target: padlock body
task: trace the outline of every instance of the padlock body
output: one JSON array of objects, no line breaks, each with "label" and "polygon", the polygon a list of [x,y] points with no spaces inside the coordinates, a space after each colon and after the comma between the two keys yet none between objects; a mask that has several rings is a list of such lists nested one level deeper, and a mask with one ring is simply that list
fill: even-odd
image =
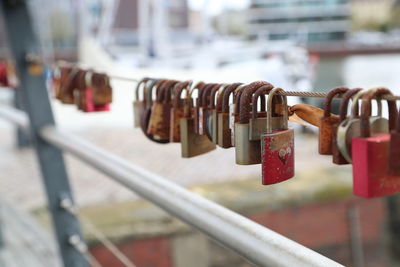
[{"label": "padlock body", "polygon": [[232,147],[231,136],[231,130],[229,127],[229,113],[219,113],[218,116],[218,146],[222,147],[223,148],[228,148]]},{"label": "padlock body", "polygon": [[183,108],[177,107],[179,108],[171,108],[170,114],[171,112],[170,119],[170,141],[173,142],[180,142],[180,119],[183,118],[184,112]]},{"label": "padlock body", "polygon": [[400,133],[394,132],[392,132],[391,135],[390,147],[389,162],[389,174],[391,175],[400,177]]},{"label": "padlock body", "polygon": [[338,121],[339,120],[335,117],[332,116],[328,117],[321,117],[320,121],[319,134],[319,154],[324,155],[332,155],[332,147],[333,139],[332,140],[333,133],[333,127]]},{"label": "padlock body", "polygon": [[77,91],[76,100],[76,105],[77,103],[79,109],[85,112],[94,112],[109,111],[110,109],[110,105],[108,104],[98,104],[94,103],[93,98],[93,89],[91,88],[86,88],[82,91]]},{"label": "padlock body", "polygon": [[181,154],[183,158],[188,158],[204,154],[213,150],[216,149],[216,145],[210,141],[206,135],[199,135],[195,133],[194,128],[195,123],[194,119],[190,118],[180,118],[180,125],[181,147]]},{"label": "padlock body", "polygon": [[264,133],[266,132],[267,126],[267,118],[263,117],[265,118],[262,118],[250,119],[250,140],[255,141],[260,140],[260,136]]},{"label": "padlock body", "polygon": [[157,102],[155,102],[152,107],[149,124],[148,126],[147,133],[153,136],[155,140],[168,140],[169,142],[170,126],[170,105]]},{"label": "padlock body", "polygon": [[266,185],[278,183],[289,179],[293,177],[294,175],[295,164],[294,159],[294,129],[284,130],[274,131],[273,133],[265,134],[261,135],[261,146],[262,168],[262,183]]},{"label": "padlock body", "polygon": [[249,135],[250,131],[249,130],[250,127],[248,123],[246,124],[235,123],[235,132],[234,136],[235,140],[235,148],[236,164],[243,165],[261,164],[261,156],[260,141],[253,141],[249,140],[250,136]]},{"label": "padlock body", "polygon": [[388,160],[390,141],[390,134],[380,134],[365,138],[356,137],[352,139],[353,179],[353,191],[355,195],[369,198],[389,195],[400,192],[400,176],[391,176],[388,172]]}]

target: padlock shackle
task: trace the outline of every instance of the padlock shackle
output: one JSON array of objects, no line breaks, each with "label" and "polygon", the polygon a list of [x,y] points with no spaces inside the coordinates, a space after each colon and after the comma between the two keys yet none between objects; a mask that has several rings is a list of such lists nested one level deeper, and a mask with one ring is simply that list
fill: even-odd
[{"label": "padlock shackle", "polygon": [[211,92],[208,108],[212,110],[215,109],[216,105],[216,97],[219,98],[220,98],[221,92],[222,94],[224,90],[228,85],[226,84],[219,84],[219,86],[213,87],[212,91]]},{"label": "padlock shackle", "polygon": [[172,93],[175,85],[181,81],[174,80],[170,80],[170,82],[166,88],[160,93],[160,102],[163,103],[170,103],[171,101]]},{"label": "padlock shackle", "polygon": [[155,88],[156,90],[156,100],[161,87],[165,86],[163,85],[169,80],[163,79],[158,79],[155,84],[147,89],[146,92],[146,104],[151,106],[153,102],[153,92]]},{"label": "padlock shackle", "polygon": [[180,82],[176,84],[175,85],[173,89],[174,96],[173,99],[172,103],[172,107],[177,108],[181,108],[184,106],[181,106],[183,98],[182,100],[181,96],[182,98],[182,92],[186,90],[186,94],[188,94],[191,86],[193,82],[192,80],[188,80],[186,81]]},{"label": "padlock shackle", "polygon": [[349,89],[350,88],[344,87],[336,87],[329,92],[325,98],[324,103],[324,113],[323,117],[326,118],[331,116],[331,111],[332,101],[335,96],[346,93]]},{"label": "padlock shackle", "polygon": [[[369,119],[371,115],[372,111],[371,103],[373,98],[378,98],[384,95],[393,95],[393,93],[388,89],[384,87],[379,87],[377,88],[372,88],[363,96],[362,101],[360,120],[361,128],[361,137],[370,137],[371,134],[370,123]],[[396,126],[397,116],[398,118],[396,103],[397,102],[393,101],[387,100],[389,115],[389,130],[394,130]]]},{"label": "padlock shackle", "polygon": [[223,113],[228,113],[229,111],[229,98],[232,93],[234,93],[237,88],[243,84],[241,83],[234,83],[229,85],[224,89],[222,97],[221,102],[217,102],[217,108],[216,106],[217,111],[221,111]]},{"label": "padlock shackle", "polygon": [[201,91],[201,96],[199,96],[199,104],[198,106],[203,108],[207,108],[209,103],[208,102],[210,99],[210,95],[213,89],[213,88],[221,86],[219,85],[221,84],[213,83],[207,83]]},{"label": "padlock shackle", "polygon": [[137,83],[137,84],[134,91],[135,99],[133,100],[138,101],[140,101],[139,93],[141,86],[142,84],[143,86],[143,99],[145,99],[145,95],[144,88],[145,87],[147,82],[152,79],[147,77],[146,77],[142,79]]},{"label": "padlock shackle", "polygon": [[74,82],[76,82],[76,79],[79,73],[79,68],[75,68],[77,67],[73,68],[72,68],[66,80],[62,86],[61,87],[60,91],[66,93],[70,93],[68,94],[72,95],[74,90],[73,85],[74,87]]},{"label": "padlock shackle", "polygon": [[240,97],[239,119],[239,123],[244,124],[249,123],[250,117],[251,108],[250,103],[251,105],[252,96],[259,88],[265,85],[272,85],[265,81],[257,81],[252,83],[251,83],[244,88]]},{"label": "padlock shackle", "polygon": [[234,116],[238,116],[240,112],[240,101],[244,88],[248,85],[240,85],[234,92],[233,99],[234,105],[235,103],[233,113]]},{"label": "padlock shackle", "polygon": [[[273,86],[268,84],[269,85],[266,85],[262,86],[256,90],[252,97],[252,111],[251,113],[252,119],[257,119],[258,115],[257,107],[258,103],[258,99],[260,96],[264,96],[261,99],[261,111],[266,111],[268,112],[265,106],[265,95],[269,93],[273,88]],[[264,106],[263,108],[262,102],[264,102]]]},{"label": "padlock shackle", "polygon": [[282,95],[281,92],[285,92],[283,88],[275,87],[269,92],[267,102],[267,130],[266,128],[267,133],[272,133],[272,117],[273,111],[275,111],[274,103],[273,101],[275,96],[280,96],[283,101],[282,102],[283,108],[282,106],[283,115],[283,119],[282,117],[283,123],[283,129],[279,129],[282,130],[287,130],[288,128],[288,120],[289,116],[288,112],[287,97],[286,95]]},{"label": "padlock shackle", "polygon": [[[360,91],[363,89],[361,88],[355,88],[347,91],[343,96],[340,104],[339,115],[339,122],[341,122],[345,120],[347,116],[347,111],[349,102],[352,97]],[[355,115],[358,115],[358,111],[357,109],[357,114]]]}]

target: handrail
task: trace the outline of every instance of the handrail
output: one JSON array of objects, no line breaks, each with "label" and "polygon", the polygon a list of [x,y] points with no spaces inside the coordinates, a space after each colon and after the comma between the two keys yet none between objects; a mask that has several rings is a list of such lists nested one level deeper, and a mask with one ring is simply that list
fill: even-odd
[{"label": "handrail", "polygon": [[[159,207],[197,229],[226,247],[234,251],[249,261],[260,266],[343,266],[330,259],[242,216],[224,207],[191,192],[157,175],[116,156],[78,137],[52,126],[41,128],[39,135],[47,142],[71,154],[97,169]],[[21,127],[27,128],[28,121],[25,114],[17,109],[6,107],[0,107],[0,116],[15,123]]]}]

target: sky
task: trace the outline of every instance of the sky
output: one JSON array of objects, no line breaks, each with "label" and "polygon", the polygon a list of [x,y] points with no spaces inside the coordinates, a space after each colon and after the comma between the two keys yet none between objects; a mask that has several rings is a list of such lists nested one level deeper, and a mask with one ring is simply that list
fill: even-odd
[{"label": "sky", "polygon": [[204,8],[205,6],[207,7],[207,11],[211,14],[217,14],[221,13],[221,11],[228,8],[231,9],[239,9],[244,8],[248,6],[251,0],[200,0],[188,0],[190,8],[193,9],[199,9],[197,10]]}]

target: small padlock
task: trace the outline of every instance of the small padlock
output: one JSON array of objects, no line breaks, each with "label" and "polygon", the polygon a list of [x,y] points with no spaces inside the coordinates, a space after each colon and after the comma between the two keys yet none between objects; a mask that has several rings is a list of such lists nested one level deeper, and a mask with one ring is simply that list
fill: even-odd
[{"label": "small padlock", "polygon": [[210,83],[205,85],[199,94],[199,98],[198,117],[197,121],[198,125],[198,134],[202,135],[206,135],[206,119],[208,115],[209,110],[208,107],[208,103],[209,103],[212,90],[216,87],[218,87],[221,85],[214,83]]},{"label": "small padlock", "polygon": [[[373,89],[359,91],[355,96],[353,100],[352,107],[352,112],[350,118],[341,122],[338,127],[337,134],[337,144],[341,154],[348,162],[352,162],[351,158],[352,152],[351,153],[352,145],[352,138],[360,136],[360,119],[356,115],[356,111],[358,108],[358,102],[359,98],[365,95],[372,94],[380,88],[371,88]],[[382,110],[381,102],[378,98],[377,102],[378,106],[378,116],[370,117],[369,118],[371,124],[371,128],[373,133],[383,133],[388,132],[388,120],[382,117],[381,118]]]},{"label": "small padlock", "polygon": [[[94,101],[96,94],[100,91],[95,91],[93,84],[93,78],[96,74],[91,69],[87,71],[82,71],[82,78],[79,78],[80,82],[79,88],[75,91],[76,95],[76,99],[77,105],[79,109],[85,112],[92,112],[109,111],[110,107],[109,103],[103,103],[101,104]],[[98,75],[99,79],[104,79],[103,75]],[[110,94],[112,94],[112,90],[110,86]],[[98,83],[98,88],[100,85]]]},{"label": "small padlock", "polygon": [[[273,184],[281,182],[291,178],[294,176],[295,163],[294,162],[294,129],[288,129],[288,116],[287,97],[281,94],[282,103],[281,107],[277,107],[273,104],[274,98],[284,90],[280,88],[274,88],[269,94],[267,104],[267,133],[261,135],[262,174],[262,183],[265,185]],[[275,116],[276,120],[272,120]]]},{"label": "small padlock", "polygon": [[194,102],[192,98],[193,92],[201,90],[200,89],[205,83],[199,83],[190,90],[186,97],[186,101],[184,107],[184,117],[180,119],[180,125],[181,147],[181,154],[183,158],[188,158],[200,155],[211,151],[215,149],[216,145],[209,140],[207,136],[203,135],[200,135],[195,132],[195,122],[194,115],[190,114],[196,109],[193,109],[192,105]]},{"label": "small padlock", "polygon": [[[360,91],[363,90],[360,88],[354,88],[345,93],[342,98],[339,110],[339,121],[335,124],[332,127],[332,162],[335,164],[341,165],[345,164],[349,164],[349,162],[344,158],[339,149],[337,141],[337,134],[338,128],[341,123],[347,119],[347,114],[348,104],[351,98],[355,95]],[[355,116],[358,117],[358,102],[357,105],[355,112],[356,112]]]},{"label": "small padlock", "polygon": [[96,72],[92,74],[91,82],[91,86],[93,93],[93,99],[94,105],[99,107],[97,108],[99,108],[103,105],[108,105],[113,102],[112,101],[112,88],[110,84],[110,79],[107,74],[101,73],[96,73]]},{"label": "small padlock", "polygon": [[[186,98],[186,96],[192,83],[192,81],[184,81],[186,82],[181,82],[176,84],[174,88],[174,97],[172,103],[170,119],[170,142],[180,142],[180,119],[183,118],[184,114],[184,106]],[[182,92],[186,92],[185,99],[182,99]]]},{"label": "small padlock", "polygon": [[253,94],[261,87],[265,85],[270,85],[269,83],[262,81],[258,81],[250,84],[243,88],[242,92],[240,96],[239,118],[239,122],[235,123],[234,127],[235,153],[236,159],[236,163],[240,165],[248,165],[257,164],[261,163],[260,140],[250,141],[250,123],[251,101]]},{"label": "small padlock", "polygon": [[324,155],[332,155],[332,146],[333,126],[338,123],[338,118],[331,115],[331,106],[333,98],[337,95],[346,93],[349,89],[346,87],[338,87],[331,90],[327,95],[324,102],[324,113],[323,118],[322,116],[320,120],[319,133],[319,154]]},{"label": "small padlock", "polygon": [[222,84],[218,84],[212,88],[210,96],[208,102],[206,102],[207,108],[203,116],[206,123],[206,128],[205,130],[206,134],[213,143],[217,144],[217,126],[218,128],[217,122],[218,124],[217,112],[215,106],[216,97],[218,98],[221,91],[223,91],[223,90],[226,85]]},{"label": "small padlock", "polygon": [[390,175],[400,177],[400,112],[399,110],[398,117],[396,127],[395,129],[391,131],[390,145],[389,162],[389,171],[388,171]]},{"label": "small padlock", "polygon": [[[257,90],[252,97],[252,109],[250,121],[250,140],[255,141],[260,140],[261,134],[265,133],[267,128],[267,124],[265,98],[266,94],[273,89],[273,85],[264,85]],[[261,103],[260,108],[261,112],[257,111],[258,103],[258,98],[261,97]],[[272,119],[273,120],[277,119],[274,116]],[[272,122],[273,126],[276,123]]]},{"label": "small padlock", "polygon": [[152,141],[163,144],[169,143],[169,139],[167,140],[161,139],[156,139],[152,134],[148,134],[147,130],[148,130],[150,122],[151,112],[152,114],[153,98],[153,93],[155,88],[156,94],[157,96],[157,92],[161,91],[159,89],[169,80],[165,80],[151,79],[148,86],[145,86],[144,91],[146,98],[145,96],[144,106],[144,110],[141,114],[141,123],[140,127],[145,136]]},{"label": "small padlock", "polygon": [[229,99],[232,94],[234,94],[235,90],[239,89],[242,84],[240,83],[236,83],[229,85],[224,91],[222,95],[221,107],[217,106],[217,110],[221,110],[218,113],[218,145],[223,148],[228,148],[232,147],[231,136],[231,130],[229,126],[229,116],[230,118],[229,109]]},{"label": "small padlock", "polygon": [[79,69],[77,68],[72,68],[70,72],[69,71],[68,76],[61,85],[60,91],[59,92],[56,97],[64,104],[75,104],[75,100],[74,93],[76,89],[78,86],[79,81],[78,80]]},{"label": "small padlock", "polygon": [[169,129],[170,125],[170,110],[171,106],[170,97],[170,92],[178,81],[172,80],[168,80],[158,89],[157,94],[156,100],[153,104],[150,117],[149,125],[147,131],[148,134],[153,135],[153,139],[160,140],[169,141],[169,137],[170,131]]},{"label": "small padlock", "polygon": [[[141,115],[144,110],[144,106],[145,96],[144,88],[146,84],[150,79],[146,77],[145,77],[138,82],[136,87],[134,93],[135,98],[133,102],[133,109],[134,127],[136,128],[140,127],[140,119]],[[141,101],[140,97],[140,89],[144,90],[143,91],[143,97]]]},{"label": "small padlock", "polygon": [[[370,116],[371,112],[371,101],[373,97],[378,97],[384,95],[393,95],[387,88],[379,88],[367,94],[363,97],[360,120],[360,137],[356,137],[352,138],[352,152],[353,174],[353,191],[355,195],[369,198],[373,197],[384,196],[400,192],[400,176],[392,176],[388,174],[390,135],[389,133],[383,133],[373,134]],[[395,127],[395,124],[398,116],[395,101],[387,101],[389,108],[389,126],[392,131]]]}]

